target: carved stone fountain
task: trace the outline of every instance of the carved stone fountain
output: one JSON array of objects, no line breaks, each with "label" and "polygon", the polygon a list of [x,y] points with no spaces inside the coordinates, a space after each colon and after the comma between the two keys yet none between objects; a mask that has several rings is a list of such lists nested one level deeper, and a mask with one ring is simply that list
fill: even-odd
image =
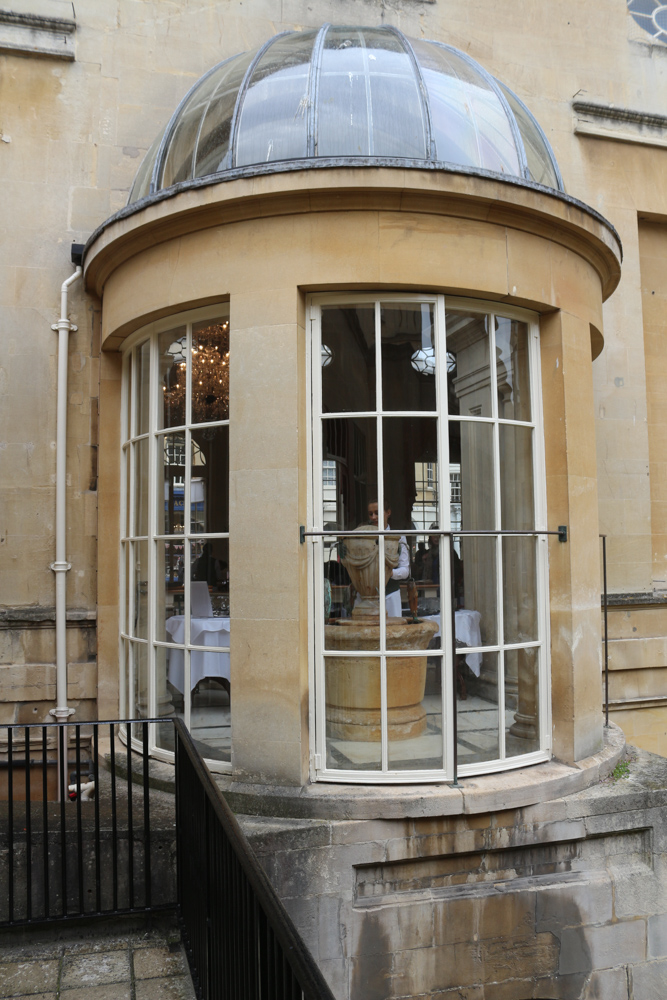
[{"label": "carved stone fountain", "polygon": [[[348,572],[358,596],[350,617],[325,626],[325,649],[351,653],[345,657],[325,657],[327,734],[336,739],[366,742],[379,741],[381,737],[381,688],[379,577],[379,547],[377,539],[365,537],[363,533],[377,530],[377,525],[365,524],[356,529],[360,536],[346,538],[341,560]],[[387,657],[387,716],[389,741],[404,740],[419,736],[425,731],[427,722],[424,698],[427,663],[426,654],[403,657]],[[387,617],[386,622],[386,650],[426,650],[438,627],[437,622]],[[399,536],[385,536],[385,586],[399,561]]]}]

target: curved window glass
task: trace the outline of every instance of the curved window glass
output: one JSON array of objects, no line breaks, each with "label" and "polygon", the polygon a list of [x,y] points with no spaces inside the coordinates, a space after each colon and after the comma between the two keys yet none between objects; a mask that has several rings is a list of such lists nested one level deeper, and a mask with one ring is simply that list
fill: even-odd
[{"label": "curved window glass", "polygon": [[410,167],[450,169],[457,166],[537,181],[563,189],[548,142],[527,108],[473,60],[450,46],[428,40],[411,39],[393,27],[336,26],[325,24],[318,30],[279,33],[257,50],[236,55],[216,66],[192,88],[141,165],[129,199],[130,203],[176,184],[214,175],[230,176],[229,171],[247,168],[267,171],[267,164],[280,163],[282,169],[303,169],[305,160],[312,166],[326,159],[364,159],[364,165],[402,160]]},{"label": "curved window glass", "polygon": [[339,781],[429,781],[508,768],[548,758],[548,718],[546,540],[539,536],[545,509],[538,380],[538,339],[530,316],[436,296],[383,296],[315,296],[310,309],[315,333],[312,346],[313,432],[313,535],[316,713],[317,776]]},{"label": "curved window glass", "polygon": [[[230,343],[228,306],[224,305],[156,323],[136,334],[125,356],[124,371],[121,568],[124,594],[121,604],[124,693],[123,711],[129,719],[181,715],[206,758],[220,770],[231,765],[229,520],[229,373]],[[173,751],[173,727],[154,725],[150,750],[158,754]]]}]

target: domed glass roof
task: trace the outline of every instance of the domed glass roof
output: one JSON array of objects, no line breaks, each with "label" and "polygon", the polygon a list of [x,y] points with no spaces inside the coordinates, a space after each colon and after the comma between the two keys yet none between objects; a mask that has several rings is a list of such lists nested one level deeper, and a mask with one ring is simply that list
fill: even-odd
[{"label": "domed glass roof", "polygon": [[464,53],[439,42],[410,39],[393,27],[350,27],[325,24],[321,29],[277,34],[256,51],[235,55],[213,68],[193,86],[145,157],[130,193],[130,204],[181,183],[206,178],[215,181],[252,173],[335,165],[392,165],[416,168],[481,171],[523,179],[563,190],[559,170],[547,139],[532,114],[516,96]]}]

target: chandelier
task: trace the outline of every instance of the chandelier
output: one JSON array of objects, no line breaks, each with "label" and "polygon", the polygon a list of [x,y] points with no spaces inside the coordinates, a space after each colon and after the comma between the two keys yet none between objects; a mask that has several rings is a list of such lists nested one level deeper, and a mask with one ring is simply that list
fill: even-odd
[{"label": "chandelier", "polygon": [[[229,419],[229,322],[214,324],[192,333],[191,362],[191,423],[206,423]],[[173,363],[164,376],[163,392],[165,403],[165,409],[169,409],[171,426],[185,423],[187,363],[186,358],[186,338],[182,337],[170,345],[167,352]]]}]

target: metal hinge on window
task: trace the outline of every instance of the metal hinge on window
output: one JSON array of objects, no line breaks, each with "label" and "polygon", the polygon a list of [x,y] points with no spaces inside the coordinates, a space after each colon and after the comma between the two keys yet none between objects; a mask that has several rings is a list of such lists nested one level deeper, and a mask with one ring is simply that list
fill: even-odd
[{"label": "metal hinge on window", "polygon": [[313,762],[315,770],[318,771],[322,769],[322,758],[321,754],[313,754]]}]

